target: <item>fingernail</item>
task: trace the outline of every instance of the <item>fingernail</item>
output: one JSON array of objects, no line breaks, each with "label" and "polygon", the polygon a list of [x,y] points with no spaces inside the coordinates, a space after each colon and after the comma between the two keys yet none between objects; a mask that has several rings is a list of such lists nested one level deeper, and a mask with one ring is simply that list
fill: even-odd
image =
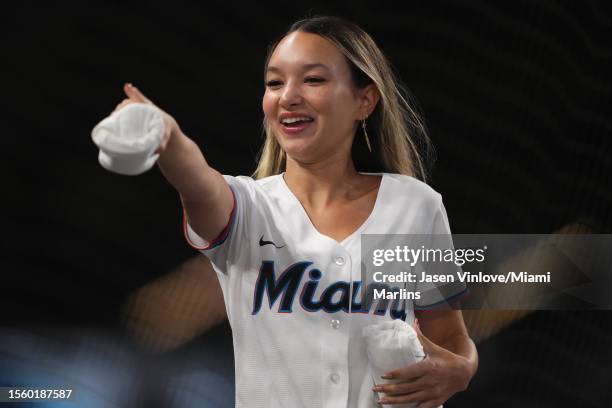
[{"label": "fingernail", "polygon": [[392,377],[392,375],[390,374],[385,374],[381,376],[381,378],[386,379],[391,379]]},{"label": "fingernail", "polygon": [[381,399],[379,399],[378,402],[380,404],[385,404],[389,401],[387,399],[383,398]]},{"label": "fingernail", "polygon": [[373,389],[373,391],[380,392],[378,391],[382,391],[382,387],[378,386],[374,386]]}]

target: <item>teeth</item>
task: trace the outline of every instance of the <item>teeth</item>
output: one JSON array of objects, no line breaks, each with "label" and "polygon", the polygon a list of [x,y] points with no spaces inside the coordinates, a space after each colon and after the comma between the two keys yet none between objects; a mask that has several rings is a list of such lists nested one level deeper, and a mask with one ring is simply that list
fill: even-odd
[{"label": "teeth", "polygon": [[285,118],[281,120],[281,123],[285,124],[298,122],[299,121],[308,121],[312,120],[311,118],[307,117],[294,117],[292,118]]}]

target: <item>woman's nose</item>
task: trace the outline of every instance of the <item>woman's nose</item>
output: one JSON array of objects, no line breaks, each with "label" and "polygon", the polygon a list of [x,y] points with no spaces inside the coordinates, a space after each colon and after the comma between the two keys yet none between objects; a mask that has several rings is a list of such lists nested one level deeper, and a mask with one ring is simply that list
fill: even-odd
[{"label": "woman's nose", "polygon": [[280,104],[287,107],[292,106],[298,105],[302,102],[302,98],[299,86],[291,83],[287,83],[283,89],[280,99]]}]

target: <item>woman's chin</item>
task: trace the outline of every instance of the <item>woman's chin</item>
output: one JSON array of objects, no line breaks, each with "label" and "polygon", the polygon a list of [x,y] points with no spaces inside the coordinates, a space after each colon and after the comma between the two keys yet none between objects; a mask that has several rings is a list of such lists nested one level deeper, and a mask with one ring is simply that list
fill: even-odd
[{"label": "woman's chin", "polygon": [[302,163],[311,163],[316,161],[317,154],[316,150],[313,145],[307,144],[301,144],[294,143],[282,147],[288,157],[295,161]]},{"label": "woman's chin", "polygon": [[287,155],[293,158],[304,157],[312,155],[315,152],[316,148],[315,144],[312,138],[303,138],[297,139],[285,139],[280,141],[281,147]]}]

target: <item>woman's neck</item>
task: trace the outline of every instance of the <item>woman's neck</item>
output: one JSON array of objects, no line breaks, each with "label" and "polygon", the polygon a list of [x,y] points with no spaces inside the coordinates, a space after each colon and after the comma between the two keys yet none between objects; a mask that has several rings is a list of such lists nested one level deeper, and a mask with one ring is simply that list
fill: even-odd
[{"label": "woman's neck", "polygon": [[323,208],[336,201],[350,199],[353,194],[363,186],[363,180],[364,176],[357,172],[351,159],[342,160],[332,159],[320,162],[304,164],[288,158],[284,179],[291,190],[303,204],[316,208]]}]

